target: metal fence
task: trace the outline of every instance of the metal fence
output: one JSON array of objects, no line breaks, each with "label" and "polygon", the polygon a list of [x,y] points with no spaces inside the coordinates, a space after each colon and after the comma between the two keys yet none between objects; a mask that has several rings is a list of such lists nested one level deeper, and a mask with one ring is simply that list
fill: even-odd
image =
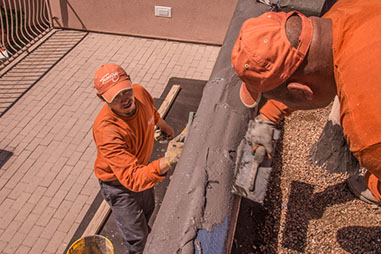
[{"label": "metal fence", "polygon": [[26,51],[37,41],[52,29],[51,16],[49,2],[48,0],[0,0],[1,6],[0,33],[1,31],[0,44],[0,68],[5,66],[22,53]]}]

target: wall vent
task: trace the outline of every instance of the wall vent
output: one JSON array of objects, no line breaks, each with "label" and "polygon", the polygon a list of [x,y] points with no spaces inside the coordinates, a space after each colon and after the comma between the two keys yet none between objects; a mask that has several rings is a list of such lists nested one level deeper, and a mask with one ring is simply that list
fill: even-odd
[{"label": "wall vent", "polygon": [[171,7],[157,6],[155,6],[155,16],[171,18]]}]

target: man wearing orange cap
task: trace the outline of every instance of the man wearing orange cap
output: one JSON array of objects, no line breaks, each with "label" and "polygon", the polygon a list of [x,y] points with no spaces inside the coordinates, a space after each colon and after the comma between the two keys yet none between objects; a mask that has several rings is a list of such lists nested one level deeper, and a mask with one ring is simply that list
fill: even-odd
[{"label": "man wearing orange cap", "polygon": [[143,87],[137,84],[131,84],[130,78],[120,66],[113,64],[105,64],[98,69],[94,78],[95,87],[99,98],[106,102],[96,118],[93,127],[93,135],[97,150],[97,157],[95,163],[95,174],[100,183],[102,196],[110,206],[117,225],[122,234],[127,251],[126,253],[142,253],[149,231],[148,221],[154,209],[155,204],[153,188],[156,183],[165,178],[169,168],[177,162],[181,154],[183,145],[183,136],[179,136],[170,141],[165,156],[149,163],[154,141],[154,128],[156,124],[171,140],[174,136],[174,131],[160,116],[154,107],[153,99]]},{"label": "man wearing orange cap", "polygon": [[[297,12],[283,13],[268,12],[256,18],[247,20],[243,25],[232,52],[232,64],[237,74],[243,82],[240,92],[241,101],[248,107],[255,107],[257,98],[260,94],[269,99],[261,109],[255,121],[267,131],[249,130],[247,135],[251,136],[253,143],[271,143],[268,129],[274,128],[269,123],[278,122],[294,110],[309,110],[327,106],[337,94],[340,102],[340,122],[351,151],[358,160],[361,166],[367,169],[365,176],[359,175],[349,178],[347,182],[350,189],[360,200],[381,205],[381,118],[378,113],[381,106],[381,79],[379,75],[381,52],[379,45],[381,41],[381,2],[377,0],[362,1],[356,0],[340,0],[322,17],[306,17]],[[262,136],[259,142],[257,136]]]}]

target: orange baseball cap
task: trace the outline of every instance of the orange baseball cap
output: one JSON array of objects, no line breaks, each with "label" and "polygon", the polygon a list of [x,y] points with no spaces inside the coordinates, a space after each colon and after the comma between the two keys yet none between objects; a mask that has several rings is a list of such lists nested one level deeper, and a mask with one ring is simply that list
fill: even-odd
[{"label": "orange baseball cap", "polygon": [[96,88],[98,92],[97,94],[102,96],[106,102],[111,103],[119,93],[125,90],[132,89],[132,85],[129,77],[122,67],[118,65],[114,64],[104,64],[96,71],[94,79],[95,88]]},{"label": "orange baseball cap", "polygon": [[[232,51],[232,55],[231,59],[233,67],[238,76],[242,81],[240,92],[240,96],[241,100],[246,107],[255,107],[259,98],[261,92],[269,91],[280,85],[288,79],[296,70],[304,59],[307,53],[311,43],[313,30],[311,20],[299,12],[293,11],[288,13],[282,12],[267,12],[258,17],[247,20],[242,26],[238,37]],[[302,24],[302,30],[300,35],[298,48],[294,48],[290,43],[286,35],[285,27],[287,19],[293,15],[297,15],[301,18]]]}]

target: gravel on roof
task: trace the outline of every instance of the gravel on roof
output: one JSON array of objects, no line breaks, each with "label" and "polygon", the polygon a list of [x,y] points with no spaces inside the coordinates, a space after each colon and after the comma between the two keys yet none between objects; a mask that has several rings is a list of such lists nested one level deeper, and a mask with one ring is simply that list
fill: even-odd
[{"label": "gravel on roof", "polygon": [[328,117],[332,105],[325,108],[317,110],[295,112],[282,123],[282,137],[278,143],[271,176],[265,202],[263,207],[243,201],[246,211],[240,211],[240,216],[250,217],[251,223],[242,223],[236,227],[243,232],[236,232],[236,236],[246,231],[246,235],[251,239],[241,240],[235,248],[240,250],[235,253],[349,253],[381,253],[381,207],[363,202],[357,199],[348,189],[345,182],[347,175],[329,173],[327,170],[312,163],[309,158],[309,149],[319,138]]}]

